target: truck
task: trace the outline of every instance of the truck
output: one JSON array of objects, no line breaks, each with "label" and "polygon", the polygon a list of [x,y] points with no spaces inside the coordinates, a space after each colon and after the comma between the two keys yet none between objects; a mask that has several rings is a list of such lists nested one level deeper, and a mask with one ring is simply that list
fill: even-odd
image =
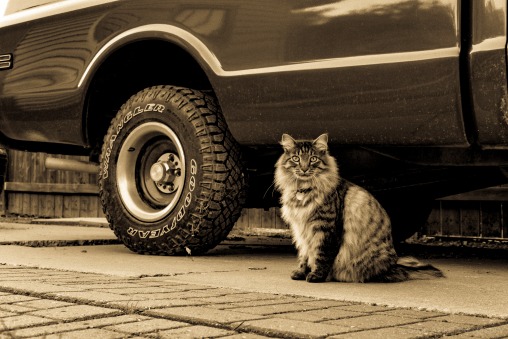
[{"label": "truck", "polygon": [[283,132],[304,140],[328,132],[331,152],[338,160],[342,176],[370,190],[389,212],[395,239],[403,239],[422,227],[436,198],[507,182],[508,146],[507,34],[507,1],[501,0],[171,0],[7,0],[0,7],[0,142],[5,148],[45,153],[89,156],[87,167],[61,159],[48,164],[51,168],[97,171],[100,200],[109,224],[122,243],[134,252],[171,255],[204,253],[225,239],[244,207],[267,208],[278,205],[278,195],[273,188],[274,164],[282,152],[279,141]]}]

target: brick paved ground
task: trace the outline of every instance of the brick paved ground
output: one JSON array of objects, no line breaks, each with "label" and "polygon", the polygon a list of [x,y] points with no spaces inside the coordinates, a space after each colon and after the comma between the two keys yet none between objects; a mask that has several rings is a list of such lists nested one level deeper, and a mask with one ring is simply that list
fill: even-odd
[{"label": "brick paved ground", "polygon": [[165,338],[192,337],[241,338],[286,337],[370,338],[432,338],[444,336],[454,338],[497,338],[508,337],[508,319],[498,319],[405,309],[396,309],[382,306],[281,295],[275,295],[171,282],[168,276],[131,278],[1,265],[0,270],[0,338],[25,338],[29,337],[52,338]]}]

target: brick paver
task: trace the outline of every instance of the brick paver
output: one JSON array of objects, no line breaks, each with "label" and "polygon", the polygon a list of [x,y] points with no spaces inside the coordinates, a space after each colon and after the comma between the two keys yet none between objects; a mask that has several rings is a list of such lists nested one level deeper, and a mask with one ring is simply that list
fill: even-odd
[{"label": "brick paver", "polygon": [[162,308],[182,306],[197,306],[206,305],[207,303],[203,301],[197,300],[175,299],[158,299],[154,300],[152,299],[150,300],[132,300],[109,302],[108,305],[118,307],[126,310],[133,309],[147,309]]},{"label": "brick paver", "polygon": [[474,338],[508,338],[508,325],[499,326],[481,329],[460,334],[452,336],[449,336],[449,338],[457,339]]},{"label": "brick paver", "polygon": [[390,327],[415,323],[415,319],[410,318],[396,317],[387,315],[377,314],[372,314],[359,317],[350,318],[335,320],[329,320],[324,323],[342,326],[347,327],[354,330],[363,329],[371,329],[383,327]]},{"label": "brick paver", "polygon": [[302,303],[272,304],[273,305],[256,306],[240,308],[236,308],[235,311],[245,313],[249,313],[261,315],[266,315],[283,313],[299,311],[305,311],[323,308],[317,304],[309,304],[304,302]]},{"label": "brick paver", "polygon": [[124,338],[126,335],[119,333],[110,331],[102,329],[88,329],[84,330],[80,330],[72,332],[67,332],[51,335],[44,336],[44,339],[60,339],[64,338],[69,339],[98,338],[105,339],[111,339]]},{"label": "brick paver", "polygon": [[382,314],[387,315],[397,316],[410,318],[421,319],[425,319],[442,316],[445,315],[444,313],[427,311],[424,312],[416,310],[410,309],[391,309],[383,312]]},{"label": "brick paver", "polygon": [[459,315],[453,314],[451,315],[447,315],[433,318],[432,320],[437,321],[441,321],[453,323],[472,325],[490,325],[495,324],[501,321],[498,319],[494,319],[481,317],[477,317],[465,315]]},{"label": "brick paver", "polygon": [[475,329],[476,325],[460,324],[440,321],[428,320],[430,321],[421,322],[405,325],[403,327],[411,328],[419,330],[423,330],[427,332],[433,332],[439,334],[453,333],[458,331]]},{"label": "brick paver", "polygon": [[158,338],[211,338],[222,337],[230,335],[235,333],[234,331],[217,328],[207,326],[199,325],[192,326],[176,329],[157,332]]},{"label": "brick paver", "polygon": [[199,321],[211,324],[227,324],[235,322],[241,322],[256,319],[262,319],[263,316],[256,315],[233,311],[221,310],[217,310],[212,308],[202,307],[191,306],[187,307],[180,307],[168,308],[150,311],[146,311],[145,314],[159,316],[165,316],[178,319],[182,319],[184,321],[198,322]]},{"label": "brick paver", "polygon": [[56,292],[65,292],[80,291],[80,288],[65,286],[61,286],[53,284],[37,282],[38,281],[6,281],[1,284],[3,287],[10,288],[8,287],[21,291],[33,291],[35,288],[39,293]]},{"label": "brick paver", "polygon": [[0,319],[2,318],[16,316],[17,314],[13,312],[11,312],[0,310]]},{"label": "brick paver", "polygon": [[329,308],[316,309],[311,311],[290,312],[288,313],[278,314],[277,317],[287,319],[306,321],[320,322],[330,320],[345,318],[349,318],[361,316],[358,312],[355,312],[341,309],[340,307],[333,307]]},{"label": "brick paver", "polygon": [[0,304],[8,304],[25,301],[32,301],[37,299],[38,298],[23,295],[19,295],[9,294],[11,295],[6,295],[0,296]]},{"label": "brick paver", "polygon": [[432,337],[435,333],[426,332],[423,330],[418,330],[409,328],[397,327],[389,327],[385,328],[363,331],[353,332],[331,336],[328,338],[333,339],[364,339],[383,338],[390,339],[413,338],[420,338],[428,336]]},{"label": "brick paver", "polygon": [[44,324],[52,323],[56,322],[54,320],[30,315],[15,315],[17,316],[5,317],[0,320],[0,330],[10,330],[18,328],[27,327]]},{"label": "brick paver", "polygon": [[269,337],[252,333],[240,333],[238,334],[230,335],[223,337],[220,338],[222,339],[259,339],[272,338],[274,337]]},{"label": "brick paver", "polygon": [[71,306],[75,305],[72,303],[61,301],[55,300],[41,299],[37,299],[35,300],[20,302],[12,305],[23,306],[21,307],[31,308],[39,310],[47,310],[49,309],[63,307],[67,306]]},{"label": "brick paver", "polygon": [[116,325],[106,327],[106,329],[113,330],[118,332],[127,333],[134,333],[138,334],[145,333],[154,332],[171,329],[185,327],[189,325],[183,322],[175,321],[164,319],[148,319],[146,320]]},{"label": "brick paver", "polygon": [[52,293],[53,296],[64,298],[77,299],[83,301],[95,300],[101,302],[115,301],[136,300],[141,300],[140,298],[134,295],[132,296],[121,295],[121,294],[108,293],[100,291],[80,291],[78,292],[62,292]]},{"label": "brick paver", "polygon": [[244,330],[256,331],[261,333],[265,333],[274,336],[283,336],[296,337],[300,336],[307,337],[324,337],[340,333],[348,332],[350,330],[346,327],[326,324],[295,320],[284,320],[280,318],[269,318],[265,319],[242,322],[238,328]]},{"label": "brick paver", "polygon": [[443,336],[454,338],[495,338],[508,337],[508,319],[487,318],[469,315],[461,315],[410,309],[403,309],[349,302],[259,293],[173,282],[166,277],[151,277],[129,278],[0,265],[0,338],[90,338],[164,338],[185,337],[238,338],[253,339],[270,337],[313,338],[435,338]]},{"label": "brick paver", "polygon": [[41,310],[29,313],[29,314],[37,316],[45,317],[58,320],[67,321],[97,317],[106,316],[104,315],[120,314],[121,312],[117,310],[106,308],[87,305],[73,305],[45,310]]},{"label": "brick paver", "polygon": [[133,323],[146,320],[151,318],[141,315],[121,315],[119,316],[102,318],[84,321],[79,321],[67,323],[59,323],[51,325],[31,327],[17,330],[12,332],[14,338],[19,338],[45,336],[52,334],[65,333],[92,328],[99,328],[111,326],[118,324],[122,324]]}]

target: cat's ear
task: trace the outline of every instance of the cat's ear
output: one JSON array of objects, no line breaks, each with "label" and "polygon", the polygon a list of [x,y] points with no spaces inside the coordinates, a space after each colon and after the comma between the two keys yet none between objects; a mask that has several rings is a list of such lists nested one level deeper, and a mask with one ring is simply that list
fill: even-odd
[{"label": "cat's ear", "polygon": [[321,152],[326,152],[328,149],[328,134],[326,133],[324,133],[314,140],[313,143],[314,147],[320,151]]},{"label": "cat's ear", "polygon": [[280,142],[285,152],[290,152],[295,147],[296,143],[294,139],[289,135],[288,134],[284,134],[282,135],[282,139]]}]

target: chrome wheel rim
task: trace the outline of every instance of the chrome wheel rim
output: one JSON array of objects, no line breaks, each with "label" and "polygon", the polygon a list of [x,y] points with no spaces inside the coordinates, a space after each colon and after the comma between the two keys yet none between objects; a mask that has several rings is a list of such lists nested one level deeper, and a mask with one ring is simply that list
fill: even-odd
[{"label": "chrome wheel rim", "polygon": [[166,217],[173,211],[183,192],[185,180],[185,156],[183,148],[179,139],[172,129],[166,125],[158,122],[146,122],[134,128],[121,145],[117,163],[116,174],[119,195],[125,208],[135,218],[143,222],[156,222]]}]

